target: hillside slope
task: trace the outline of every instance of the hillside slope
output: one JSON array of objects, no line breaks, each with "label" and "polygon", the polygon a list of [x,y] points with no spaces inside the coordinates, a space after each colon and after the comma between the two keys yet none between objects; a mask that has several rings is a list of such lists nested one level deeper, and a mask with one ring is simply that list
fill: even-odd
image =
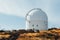
[{"label": "hillside slope", "polygon": [[60,40],[60,29],[52,28],[51,29],[40,31],[38,30],[34,32],[33,30],[18,30],[8,31],[4,31],[0,30],[0,40]]}]

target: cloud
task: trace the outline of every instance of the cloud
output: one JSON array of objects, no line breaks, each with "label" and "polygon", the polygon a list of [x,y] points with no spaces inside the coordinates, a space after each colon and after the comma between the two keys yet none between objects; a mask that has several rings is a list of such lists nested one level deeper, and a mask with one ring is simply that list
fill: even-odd
[{"label": "cloud", "polygon": [[[30,1],[31,0],[0,0],[0,12],[11,15],[21,16],[24,17],[25,16],[27,12],[33,8],[37,8],[38,7],[44,8],[44,6],[47,7],[47,5],[45,5],[49,3],[46,3],[46,1],[42,0],[37,0],[39,1],[34,0]],[[48,2],[48,0],[47,1]]]},{"label": "cloud", "polygon": [[[23,12],[19,5],[17,4],[16,0],[12,1],[14,0],[0,0],[0,12],[6,14],[18,15],[19,16],[23,15],[23,13],[21,12]],[[20,11],[20,9],[21,9],[21,10]]]}]

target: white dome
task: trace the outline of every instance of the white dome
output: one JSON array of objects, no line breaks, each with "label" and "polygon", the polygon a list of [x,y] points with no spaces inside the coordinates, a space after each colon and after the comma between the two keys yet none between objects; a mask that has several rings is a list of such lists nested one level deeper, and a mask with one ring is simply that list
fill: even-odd
[{"label": "white dome", "polygon": [[30,20],[47,20],[47,14],[46,16],[45,11],[44,13],[41,9],[38,8],[30,10],[26,16],[27,18],[25,19]]},{"label": "white dome", "polygon": [[47,30],[48,28],[48,19],[46,14],[44,14],[46,13],[41,10],[42,9],[36,8],[31,10],[30,10],[26,16],[26,29],[30,29],[43,30]]}]

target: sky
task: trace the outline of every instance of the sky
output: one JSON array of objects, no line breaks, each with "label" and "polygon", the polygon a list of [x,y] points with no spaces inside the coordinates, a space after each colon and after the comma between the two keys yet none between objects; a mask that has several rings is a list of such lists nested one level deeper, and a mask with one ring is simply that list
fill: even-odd
[{"label": "sky", "polygon": [[47,14],[48,18],[48,28],[55,27],[60,28],[60,0],[0,0],[0,30],[9,30],[18,29],[16,30],[21,29],[25,29],[26,25],[25,27],[26,23],[25,25],[25,16],[28,12],[30,10],[34,8],[40,8],[41,9]]}]

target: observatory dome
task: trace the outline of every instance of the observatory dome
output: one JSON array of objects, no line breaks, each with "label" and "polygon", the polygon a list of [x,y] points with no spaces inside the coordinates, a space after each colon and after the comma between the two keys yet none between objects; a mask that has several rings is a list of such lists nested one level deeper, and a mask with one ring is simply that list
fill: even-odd
[{"label": "observatory dome", "polygon": [[27,13],[26,18],[26,28],[28,29],[32,29],[43,30],[47,30],[48,26],[48,20],[47,16],[45,12],[38,8],[35,8],[31,10]]},{"label": "observatory dome", "polygon": [[29,20],[45,20],[46,21],[47,20],[47,16],[45,12],[44,12],[40,9],[36,8],[38,9],[34,9],[30,10],[26,16],[26,19]]}]

